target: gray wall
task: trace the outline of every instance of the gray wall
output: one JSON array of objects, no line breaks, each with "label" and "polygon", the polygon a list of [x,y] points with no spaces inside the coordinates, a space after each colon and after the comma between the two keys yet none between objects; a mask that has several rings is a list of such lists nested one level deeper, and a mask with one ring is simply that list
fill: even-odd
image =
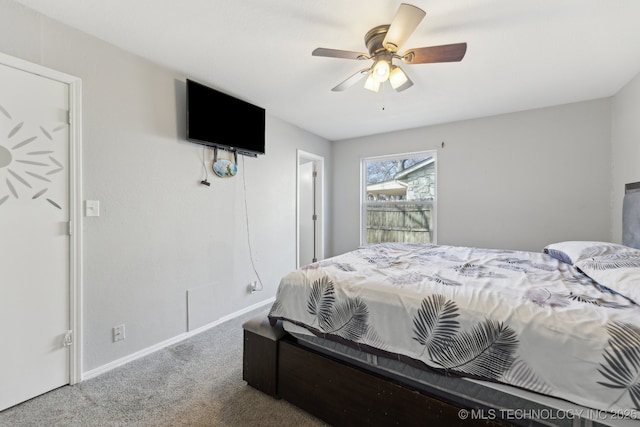
[{"label": "gray wall", "polygon": [[562,240],[610,240],[610,226],[611,98],[415,129],[342,141],[333,143],[333,249],[336,254],[353,249],[359,244],[359,162],[362,157],[437,149],[437,243],[442,244],[540,251],[546,244]]},{"label": "gray wall", "polygon": [[[330,223],[325,232],[328,256],[355,248],[359,242],[359,162],[362,157],[438,149],[438,243],[538,251],[547,243],[567,239],[620,240],[620,208],[624,183],[640,180],[640,121],[640,77],[612,98],[441,125],[331,143],[271,116],[267,116],[267,155],[257,159],[241,157],[239,175],[232,179],[210,178],[211,188],[198,185],[203,176],[201,147],[184,141],[184,81],[187,76],[162,68],[34,13],[8,0],[0,0],[0,51],[83,79],[83,199],[101,200],[101,217],[84,219],[84,371],[92,370],[185,333],[187,325],[186,292],[204,287],[213,290],[210,315],[213,321],[273,297],[280,277],[295,266],[295,192],[296,148],[325,157],[328,194],[325,215]],[[245,180],[253,256],[266,289],[250,296],[245,286],[254,279],[247,243],[244,195]],[[115,344],[111,342],[111,327],[123,323],[127,325],[127,340]]]},{"label": "gray wall", "polygon": [[[266,126],[267,154],[258,158],[240,158],[237,177],[221,179],[210,173],[211,188],[198,184],[204,178],[202,146],[184,141],[185,76],[158,66],[103,42],[43,17],[10,1],[0,0],[0,51],[81,78],[83,89],[83,198],[101,201],[101,217],[84,219],[83,368],[86,372],[185,333],[187,329],[187,290],[206,288],[204,295],[213,295],[198,315],[212,322],[274,297],[281,276],[295,267],[296,149],[324,156],[329,170],[331,143],[267,114]],[[255,279],[248,249],[245,214],[245,182],[251,244],[256,268],[263,282],[264,290],[253,294],[247,293],[247,285]],[[111,327],[125,323],[127,340],[112,344]],[[205,153],[209,166],[212,154],[209,150]]]},{"label": "gray wall", "polygon": [[613,241],[622,242],[622,207],[625,183],[640,182],[640,73],[619,92],[614,99],[613,108],[612,149],[612,163],[611,167],[612,179],[612,207],[611,224]]}]

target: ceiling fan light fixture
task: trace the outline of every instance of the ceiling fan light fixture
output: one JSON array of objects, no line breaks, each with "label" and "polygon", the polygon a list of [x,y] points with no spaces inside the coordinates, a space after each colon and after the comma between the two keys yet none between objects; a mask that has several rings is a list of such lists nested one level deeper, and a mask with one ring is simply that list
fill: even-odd
[{"label": "ceiling fan light fixture", "polygon": [[390,72],[391,66],[390,62],[386,59],[378,59],[375,63],[373,67],[373,75],[376,80],[381,83],[388,80]]},{"label": "ceiling fan light fixture", "polygon": [[400,67],[396,66],[392,66],[391,70],[389,74],[389,81],[393,89],[396,90],[406,83],[407,83],[408,79],[407,75],[404,72]]},{"label": "ceiling fan light fixture", "polygon": [[368,76],[365,82],[364,87],[364,88],[373,92],[378,92],[381,84],[374,76],[374,72],[371,72]]}]

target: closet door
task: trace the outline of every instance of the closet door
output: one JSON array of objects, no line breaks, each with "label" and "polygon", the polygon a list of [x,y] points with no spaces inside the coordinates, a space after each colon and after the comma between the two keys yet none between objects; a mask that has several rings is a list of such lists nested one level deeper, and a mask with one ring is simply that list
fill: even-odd
[{"label": "closet door", "polygon": [[0,364],[0,410],[4,409],[70,382],[70,361],[69,342],[65,338],[70,327],[69,152],[69,86],[58,81],[0,64],[0,322],[3,332]]}]

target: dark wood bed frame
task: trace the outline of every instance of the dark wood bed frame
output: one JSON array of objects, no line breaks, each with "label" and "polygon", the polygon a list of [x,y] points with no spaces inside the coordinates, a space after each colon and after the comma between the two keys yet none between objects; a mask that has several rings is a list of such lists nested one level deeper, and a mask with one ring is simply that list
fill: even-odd
[{"label": "dark wood bed frame", "polygon": [[244,324],[243,379],[251,386],[275,398],[281,398],[334,426],[454,426],[482,426],[495,427],[512,425],[501,420],[489,419],[480,420],[461,417],[460,410],[476,410],[489,408],[465,408],[437,397],[431,396],[410,386],[305,347],[281,329],[267,330],[272,327],[262,319],[254,319]]}]

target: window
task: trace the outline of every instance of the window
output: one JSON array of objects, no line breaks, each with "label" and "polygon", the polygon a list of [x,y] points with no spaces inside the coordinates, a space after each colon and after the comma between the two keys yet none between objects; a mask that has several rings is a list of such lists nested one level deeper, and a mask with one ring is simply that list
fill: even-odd
[{"label": "window", "polygon": [[361,243],[365,245],[384,242],[430,243],[435,243],[436,164],[436,151],[423,152],[362,159]]}]

